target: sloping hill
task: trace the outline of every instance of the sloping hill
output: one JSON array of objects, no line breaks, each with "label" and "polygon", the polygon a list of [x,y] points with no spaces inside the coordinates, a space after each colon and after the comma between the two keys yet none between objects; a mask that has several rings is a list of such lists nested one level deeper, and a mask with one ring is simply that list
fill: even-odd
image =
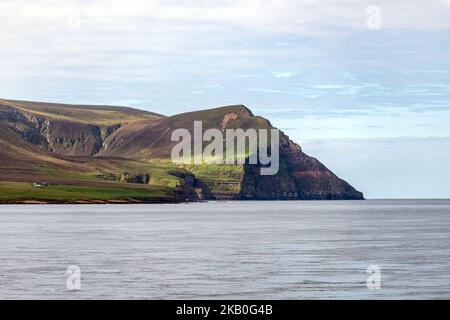
[{"label": "sloping hill", "polygon": [[273,129],[271,123],[266,119],[256,116],[243,105],[230,106],[181,114],[169,117],[129,108],[104,106],[81,106],[4,100],[0,100],[0,145],[2,152],[0,159],[0,181],[35,181],[37,177],[58,183],[63,182],[70,185],[107,185],[111,187],[150,186],[164,188],[173,196],[194,200],[199,198],[218,199],[362,199],[363,195],[333,173],[317,160],[304,154],[299,146],[281,132],[280,137],[280,172],[275,176],[260,176],[261,165],[175,165],[170,160],[171,151],[176,143],[169,140],[173,131],[182,127],[193,133],[194,121],[202,121],[204,130],[214,128],[224,131],[228,129]]},{"label": "sloping hill", "polygon": [[[280,139],[280,172],[275,176],[260,176],[260,167],[246,164],[233,166],[213,165],[189,166],[185,168],[196,175],[207,188],[206,193],[211,197],[238,199],[305,199],[309,200],[318,199],[362,199],[363,195],[344,181],[340,179],[316,159],[310,157],[303,153],[301,148],[281,132]],[[274,128],[268,120],[254,115],[249,109],[242,105],[237,105],[186,113],[164,118],[154,122],[142,122],[137,126],[125,126],[119,129],[106,140],[107,147],[100,154],[110,156],[124,156],[147,161],[156,158],[170,159],[171,149],[178,143],[171,141],[171,134],[175,129],[184,128],[194,134],[194,121],[202,121],[203,130],[214,128],[223,131],[227,129],[270,129]]]},{"label": "sloping hill", "polygon": [[157,121],[143,121],[122,127],[112,134],[105,142],[106,147],[101,151],[100,155],[111,156],[128,156],[132,158],[146,159],[159,158],[169,158],[173,147],[178,143],[170,141],[171,135],[174,130],[181,128],[188,129],[193,135],[194,121],[202,121],[205,130],[212,128],[224,129],[222,127],[225,115],[235,114],[237,118],[233,121],[227,124],[229,128],[248,128],[252,127],[256,129],[262,126],[258,124],[258,117],[254,117],[250,110],[241,105],[237,105],[199,111],[191,112],[163,118]]},{"label": "sloping hill", "polygon": [[102,147],[105,139],[116,130],[126,124],[130,124],[144,119],[150,122],[155,121],[164,117],[157,114],[125,107],[95,106],[84,106],[17,101],[0,99],[0,120],[27,141],[48,152],[54,152],[62,155],[83,156],[91,156],[97,154]]},{"label": "sloping hill", "polygon": [[[28,201],[71,202],[85,201],[96,202],[138,201],[143,202],[166,202],[179,201],[186,198],[175,188],[180,179],[168,173],[169,169],[156,165],[123,159],[98,159],[93,157],[100,149],[107,136],[123,125],[144,119],[155,120],[163,116],[130,108],[115,107],[79,106],[4,100],[0,101],[0,173],[0,202],[24,202]],[[59,187],[49,187],[44,190],[37,190],[21,183],[26,182],[31,183],[43,181]],[[148,172],[155,172],[153,184],[131,183],[139,182],[139,178]],[[59,192],[58,188],[62,189],[74,185],[65,192]],[[16,195],[12,196],[14,190],[18,191]],[[93,189],[101,190],[93,193]],[[21,194],[24,190],[28,190],[25,194]]]}]

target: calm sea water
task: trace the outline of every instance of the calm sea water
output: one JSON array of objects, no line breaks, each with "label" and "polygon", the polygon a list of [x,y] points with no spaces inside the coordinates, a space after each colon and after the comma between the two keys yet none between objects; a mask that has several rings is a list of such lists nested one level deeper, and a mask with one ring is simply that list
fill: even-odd
[{"label": "calm sea water", "polygon": [[[361,202],[221,202],[169,205],[104,205],[0,206],[0,299],[267,299],[412,299],[423,298],[450,299],[450,201],[365,201]],[[78,265],[81,270],[81,291],[69,291],[66,287],[68,265]],[[374,290],[367,289],[367,268],[371,265],[379,266],[381,273],[381,288]]]}]

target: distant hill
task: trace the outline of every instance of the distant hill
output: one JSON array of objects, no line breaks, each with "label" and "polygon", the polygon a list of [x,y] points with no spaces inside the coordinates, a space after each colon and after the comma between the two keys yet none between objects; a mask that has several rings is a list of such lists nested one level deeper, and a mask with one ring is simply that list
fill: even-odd
[{"label": "distant hill", "polygon": [[[181,114],[169,117],[145,111],[125,107],[72,105],[8,100],[0,99],[0,202],[125,202],[166,202],[206,199],[219,199],[290,200],[363,199],[363,195],[333,173],[317,160],[304,154],[299,146],[282,133],[280,137],[280,172],[275,176],[260,176],[258,165],[174,165],[170,160],[170,153],[175,143],[170,141],[171,133],[177,128],[185,128],[192,132],[194,121],[201,120],[205,129],[216,128],[222,131],[226,129],[274,128],[268,120],[254,115],[249,109],[242,105],[230,106]],[[44,181],[51,184],[47,187],[32,187],[31,183]]]}]

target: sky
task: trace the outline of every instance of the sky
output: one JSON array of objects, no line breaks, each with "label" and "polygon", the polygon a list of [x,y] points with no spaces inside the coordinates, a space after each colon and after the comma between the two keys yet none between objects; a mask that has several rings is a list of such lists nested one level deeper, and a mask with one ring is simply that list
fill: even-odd
[{"label": "sky", "polygon": [[340,0],[200,0],[94,1],[0,0],[0,98],[85,104],[125,105],[169,115],[187,111],[232,104],[244,104],[256,114],[269,118],[271,122],[300,144],[305,152],[319,159],[337,174],[365,193],[367,198],[450,198],[450,124],[450,0]]}]

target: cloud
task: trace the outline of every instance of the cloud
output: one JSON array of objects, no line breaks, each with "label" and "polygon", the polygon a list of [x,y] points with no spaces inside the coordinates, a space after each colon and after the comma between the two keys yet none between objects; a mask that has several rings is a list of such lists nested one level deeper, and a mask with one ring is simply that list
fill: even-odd
[{"label": "cloud", "polygon": [[[360,28],[366,26],[366,8],[374,4],[370,0],[337,2],[330,0],[323,0],[318,3],[314,0],[242,0],[190,1],[127,1],[126,5],[121,1],[102,1],[98,0],[82,7],[88,16],[101,19],[107,19],[125,17],[133,18],[138,17],[170,21],[174,23],[203,23],[253,28],[269,32],[298,32],[310,30],[319,27]],[[444,28],[450,26],[446,11],[448,0],[432,0],[425,3],[421,1],[402,0],[396,1],[380,0],[376,4],[381,8],[385,22],[383,24],[388,27],[416,29],[427,28]],[[430,20],[430,14],[434,16]]]},{"label": "cloud", "polygon": [[[84,1],[68,0],[63,3],[51,0],[23,1],[11,1],[2,0],[0,3],[2,10],[1,14],[3,26],[13,25],[28,29],[34,23],[44,22],[48,27],[63,26],[74,17],[82,23],[83,27],[92,28],[99,27],[111,30],[137,30],[141,27],[163,28],[167,27],[171,30],[187,31],[226,27],[248,28],[265,32],[308,32],[323,28],[329,30],[333,28],[365,28],[367,19],[366,8],[373,4],[372,1],[365,0],[361,1],[357,0],[338,2],[331,0],[323,0],[319,3],[314,0],[240,0],[186,1],[131,0],[126,2],[115,0],[104,0]],[[403,0],[395,1],[381,0],[376,2],[383,13],[383,24],[385,28],[421,29],[440,29],[450,27],[448,0],[430,0],[425,2],[418,0]]]},{"label": "cloud", "polygon": [[408,75],[425,74],[450,74],[450,70],[440,70],[422,69],[400,69],[399,71],[404,73]]},{"label": "cloud", "polygon": [[289,71],[272,71],[271,73],[274,78],[282,78],[287,79],[292,77],[293,75],[294,77],[294,73]]}]

